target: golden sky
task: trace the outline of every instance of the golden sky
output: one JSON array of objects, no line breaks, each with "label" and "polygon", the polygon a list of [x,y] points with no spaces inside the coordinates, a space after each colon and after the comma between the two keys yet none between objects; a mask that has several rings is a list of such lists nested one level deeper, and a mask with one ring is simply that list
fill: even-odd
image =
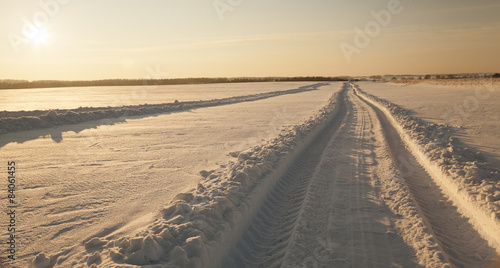
[{"label": "golden sky", "polygon": [[0,6],[0,79],[57,80],[85,80],[117,78],[233,77],[276,76],[300,76],[319,75],[323,76],[484,72],[500,72],[500,5],[499,1],[431,0],[346,1],[334,0],[186,0],[178,1],[156,0],[143,1],[119,0],[1,0]]}]

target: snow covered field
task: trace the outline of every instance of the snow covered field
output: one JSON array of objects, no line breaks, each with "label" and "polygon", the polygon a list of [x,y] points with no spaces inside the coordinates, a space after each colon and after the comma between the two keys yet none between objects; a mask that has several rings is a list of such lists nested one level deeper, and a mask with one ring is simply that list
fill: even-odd
[{"label": "snow covered field", "polygon": [[[150,116],[78,124],[0,135],[0,159],[16,159],[19,179],[19,223],[28,226],[19,230],[19,268],[31,263],[38,267],[393,267],[498,267],[500,247],[500,176],[494,153],[499,146],[488,141],[499,137],[490,129],[495,127],[497,87],[476,89],[460,87],[361,82],[357,83],[332,83],[315,90],[272,97],[263,100]],[[479,131],[475,135],[459,132],[468,129]],[[481,146],[491,146],[493,151],[483,151]],[[464,109],[455,109],[457,103]]]},{"label": "snow covered field", "polygon": [[256,101],[283,95],[299,93],[318,89],[318,87],[326,85],[324,83],[318,83],[311,85],[307,85],[296,88],[262,93],[216,99],[189,101],[178,101],[156,104],[147,104],[133,105],[110,107],[81,107],[74,109],[41,110],[29,111],[6,111],[0,112],[0,134],[44,128],[49,128],[62,125],[74,124],[97,120],[104,121],[117,118],[123,120],[128,117],[133,116],[145,116],[154,114],[180,112],[195,109],[225,105],[233,104],[243,102]]},{"label": "snow covered field", "polygon": [[[142,226],[179,192],[194,187],[202,178],[198,171],[215,169],[229,160],[228,152],[240,151],[275,137],[284,125],[300,123],[325,104],[330,96],[340,88],[341,84],[335,83],[315,91],[281,96],[263,100],[216,107],[196,109],[184,112],[126,119],[125,123],[119,120],[95,121],[46,129],[11,133],[0,136],[0,160],[15,159],[19,177],[17,199],[21,206],[18,210],[19,237],[18,242],[18,267],[24,267],[40,252],[56,253],[68,247],[81,246],[82,242],[94,236],[129,231]],[[284,90],[300,87],[304,83],[298,83],[289,88],[277,87]],[[226,85],[226,96],[230,94],[232,85]]]},{"label": "snow covered field", "polygon": [[308,82],[288,82],[270,83],[249,83],[215,84],[177,85],[159,85],[91,87],[47,88],[0,90],[0,110],[11,111],[26,110],[24,111],[37,110],[66,109],[72,109],[80,107],[100,107],[130,105],[167,103],[177,101],[191,101],[217,99],[229,97],[246,95],[297,88],[301,86],[312,84]]}]

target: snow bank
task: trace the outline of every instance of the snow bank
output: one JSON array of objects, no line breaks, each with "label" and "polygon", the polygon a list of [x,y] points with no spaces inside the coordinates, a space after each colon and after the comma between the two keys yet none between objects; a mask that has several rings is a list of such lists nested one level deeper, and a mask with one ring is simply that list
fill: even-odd
[{"label": "snow bank", "polygon": [[411,116],[409,111],[397,105],[363,91],[358,86],[352,85],[363,98],[376,106],[384,112],[418,160],[436,182],[453,201],[463,214],[470,218],[471,222],[490,243],[493,248],[500,249],[500,176],[499,171],[486,162],[480,152],[475,152],[467,148],[463,148],[457,145],[457,139],[451,136],[448,125],[427,123],[419,118]]},{"label": "snow bank", "polygon": [[269,192],[302,150],[311,143],[320,131],[326,127],[338,110],[337,100],[345,93],[345,88],[334,94],[326,105],[302,124],[293,126],[281,132],[278,137],[270,141],[265,145],[257,146],[242,152],[230,153],[237,158],[218,170],[200,171],[200,175],[206,179],[198,184],[197,188],[185,193],[179,193],[159,213],[155,221],[142,231],[132,236],[115,238],[95,237],[85,243],[85,252],[76,255],[79,259],[71,264],[75,267],[95,266],[114,267],[133,267],[147,265],[155,265],[171,267],[218,267],[241,235]]},{"label": "snow bank", "polygon": [[[68,124],[74,124],[84,122],[109,118],[115,118],[153,114],[182,111],[199,108],[217,106],[259,100],[287,94],[293,94],[308,91],[315,90],[327,84],[323,83],[318,83],[316,84],[304,86],[294,89],[241,96],[220,99],[197,101],[167,103],[161,104],[150,104],[116,107],[88,108],[82,108],[67,110],[33,111],[32,114],[38,114],[35,116],[23,116],[0,118],[0,135],[5,133],[50,127]],[[4,112],[4,114],[14,116],[23,113],[17,112]]]}]

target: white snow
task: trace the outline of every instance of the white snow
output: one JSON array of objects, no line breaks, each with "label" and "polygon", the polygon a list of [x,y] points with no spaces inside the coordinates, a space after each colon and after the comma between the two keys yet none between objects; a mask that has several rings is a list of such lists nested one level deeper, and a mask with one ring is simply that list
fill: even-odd
[{"label": "white snow", "polygon": [[[273,97],[262,100],[164,114],[112,119],[0,135],[0,159],[15,159],[19,182],[19,224],[27,226],[19,231],[19,268],[31,263],[38,267],[133,267],[148,265],[175,267],[231,267],[238,263],[277,264],[287,267],[375,266],[384,265],[439,267],[495,265],[500,247],[500,176],[494,162],[497,145],[484,158],[479,149],[490,140],[499,137],[491,129],[497,125],[497,86],[476,89],[423,84],[411,85],[360,82],[355,84],[332,83],[316,90]],[[477,138],[470,130],[488,134]]]},{"label": "white snow", "polygon": [[379,83],[359,82],[359,86],[365,91],[392,102],[412,111],[414,115],[436,124],[448,124],[454,128],[454,136],[458,137],[460,141],[464,143],[463,147],[467,147],[482,152],[489,162],[500,168],[500,85],[496,83],[481,83],[474,85],[438,85],[423,83],[412,85],[388,83]]},{"label": "white snow", "polygon": [[446,262],[429,229],[425,227],[424,220],[412,198],[402,173],[395,165],[388,150],[382,127],[374,111],[354,94],[348,93],[353,106],[347,114],[345,121],[328,144],[311,180],[301,212],[295,224],[295,230],[287,247],[282,267],[416,267],[420,264],[424,267],[442,267]]},{"label": "white snow", "polygon": [[[173,266],[217,267],[230,249],[265,197],[295,158],[293,152],[303,150],[336,113],[338,97],[336,93],[327,105],[304,123],[281,132],[279,136],[265,145],[252,147],[252,149],[239,153],[237,162],[230,162],[228,166],[213,171],[206,181],[199,183],[196,188],[176,195],[160,212],[157,218],[144,230],[122,236],[105,236],[106,246],[97,248],[76,255],[77,260],[90,257],[97,250],[103,254],[103,265],[110,267],[120,267],[121,263],[136,265],[146,265],[152,262]],[[91,239],[103,244],[102,239],[96,237]]]},{"label": "white snow", "polygon": [[192,101],[216,99],[254,94],[297,88],[303,86],[313,84],[309,82],[280,82],[278,83],[271,82],[267,83],[242,83],[220,84],[172,85],[119,86],[91,87],[38,88],[34,89],[12,89],[0,90],[0,110],[13,111],[18,111],[66,109],[74,109],[80,107],[99,107],[148,104],[170,103],[176,100],[181,101]]},{"label": "white snow", "polygon": [[[0,135],[0,159],[15,159],[18,166],[18,200],[21,205],[18,212],[21,228],[19,234],[19,267],[24,267],[37,253],[44,252],[53,257],[66,256],[73,248],[84,247],[83,243],[92,249],[103,245],[93,237],[102,237],[110,234],[115,237],[133,232],[148,225],[160,208],[179,193],[194,188],[202,178],[198,173],[202,170],[215,170],[232,158],[228,153],[241,151],[275,137],[284,126],[300,123],[325,104],[332,94],[341,87],[339,82],[315,91],[275,97],[263,100],[216,107],[196,109],[184,112],[127,119],[124,123],[118,120],[95,121],[79,124]],[[151,254],[143,256],[152,259],[158,258],[155,252],[156,245],[149,239],[144,244],[153,249]],[[39,256],[41,264],[45,260]],[[227,91],[232,90],[229,83]]]},{"label": "white snow", "polygon": [[232,104],[242,102],[254,101],[287,94],[292,94],[314,90],[326,83],[318,83],[313,85],[308,85],[286,90],[281,90],[263,93],[254,94],[217,99],[190,101],[176,101],[168,103],[132,105],[113,107],[91,107],[66,110],[56,110],[16,111],[6,111],[0,112],[0,134],[42,128],[48,128],[61,125],[74,124],[95,120],[104,120],[114,118],[124,119],[130,116],[141,116],[162,113],[168,113],[177,112],[205,107],[209,107]]},{"label": "white snow", "polygon": [[411,116],[409,111],[375,96],[363,93],[369,101],[380,108],[388,117],[419,162],[427,171],[443,191],[460,211],[491,246],[500,252],[500,207],[498,203],[500,199],[500,176],[497,169],[493,168],[476,153],[461,147],[447,131],[447,127],[442,124],[438,125],[424,122],[420,119]]}]

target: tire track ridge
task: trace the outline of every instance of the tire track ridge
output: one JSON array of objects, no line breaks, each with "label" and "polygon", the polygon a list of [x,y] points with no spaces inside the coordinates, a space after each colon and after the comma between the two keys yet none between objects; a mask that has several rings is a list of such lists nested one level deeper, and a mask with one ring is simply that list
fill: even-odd
[{"label": "tire track ridge", "polygon": [[[375,134],[367,128],[374,128],[369,116],[364,107],[354,103],[350,93],[346,102],[349,107],[344,126],[330,140],[310,184],[302,212],[298,223],[298,227],[292,237],[282,267],[387,267],[398,262],[403,265],[416,264],[411,253],[411,248],[405,245],[403,239],[396,235],[386,234],[390,227],[387,223],[382,224],[378,219],[390,219],[389,210],[385,208],[383,202],[372,201],[377,194],[375,186],[369,184],[375,181],[370,175],[371,168],[371,159],[375,160],[371,136]],[[394,261],[393,251],[403,258]]]},{"label": "tire track ridge", "polygon": [[[311,180],[315,171],[316,167],[320,161],[327,144],[338,129],[343,121],[346,113],[345,102],[345,90],[340,99],[339,106],[340,110],[332,119],[327,127],[317,135],[317,137],[298,157],[268,196],[260,210],[239,242],[222,267],[280,267],[291,237],[295,230],[297,221],[303,209],[302,206],[307,195]],[[267,235],[265,237],[253,235],[255,233]],[[278,236],[272,235],[278,233]]]},{"label": "tire track ridge", "polygon": [[[405,147],[403,140],[384,113],[368,100],[357,94],[356,94],[360,100],[373,109],[377,115],[383,127],[385,138],[393,141],[388,143],[392,157],[397,168],[401,170],[403,180],[409,190],[417,208],[423,217],[424,221],[437,241],[449,262],[455,267],[482,267],[488,264],[489,259],[495,254],[494,251],[469,222],[463,218],[463,214],[459,212],[457,207],[449,205],[450,201],[439,188],[431,176],[420,163],[419,164],[411,151]],[[409,159],[411,163],[411,167],[406,166],[409,165],[401,161],[401,156],[404,159]],[[402,170],[403,168],[410,169],[409,172]]]}]

